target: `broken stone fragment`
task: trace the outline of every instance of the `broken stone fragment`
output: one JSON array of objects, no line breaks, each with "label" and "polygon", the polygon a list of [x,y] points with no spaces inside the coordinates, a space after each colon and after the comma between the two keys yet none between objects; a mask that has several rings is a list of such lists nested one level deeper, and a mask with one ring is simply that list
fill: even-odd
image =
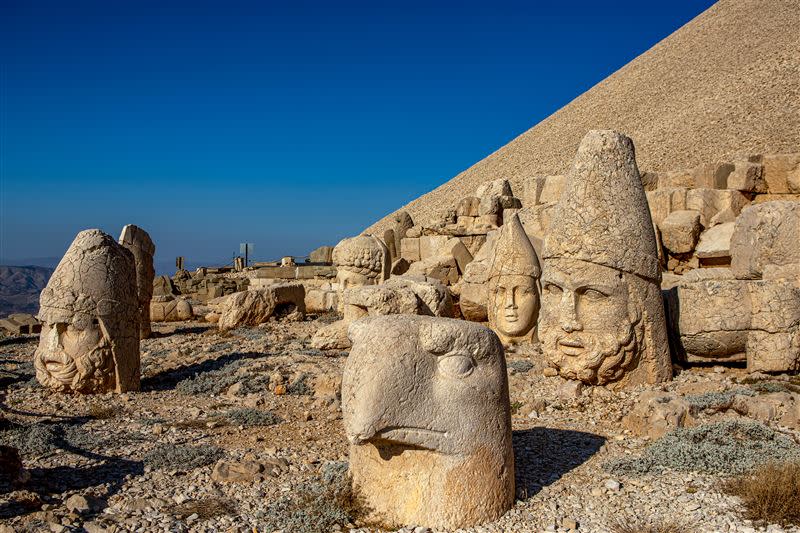
[{"label": "broken stone fragment", "polygon": [[291,284],[276,284],[264,289],[242,291],[226,297],[219,306],[220,317],[218,323],[219,329],[231,329],[242,326],[254,326],[267,322],[272,316],[288,317],[294,319],[301,319],[305,313],[305,291],[303,285],[298,283]]}]

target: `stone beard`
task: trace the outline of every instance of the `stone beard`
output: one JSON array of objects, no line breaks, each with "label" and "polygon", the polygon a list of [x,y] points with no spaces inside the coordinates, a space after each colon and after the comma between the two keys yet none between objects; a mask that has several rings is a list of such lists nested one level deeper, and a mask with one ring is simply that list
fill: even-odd
[{"label": "stone beard", "polygon": [[535,328],[540,306],[538,280],[532,276],[524,275],[500,275],[490,279],[488,284],[489,304],[488,315],[490,319],[490,326],[500,337],[504,344],[516,344],[524,340],[530,341],[532,336],[536,334]]},{"label": "stone beard", "polygon": [[639,355],[643,351],[644,325],[642,320],[643,302],[652,297],[654,284],[634,275],[605,266],[574,259],[559,258],[544,260],[542,280],[542,307],[538,332],[547,363],[566,379],[573,379],[596,385],[602,385],[620,380],[629,371],[637,367]]},{"label": "stone beard", "polygon": [[97,319],[82,324],[77,321],[69,324],[61,322],[44,323],[40,337],[40,343],[34,355],[34,365],[38,381],[44,386],[64,392],[73,391],[84,393],[106,392],[116,387],[115,367],[111,343]]}]

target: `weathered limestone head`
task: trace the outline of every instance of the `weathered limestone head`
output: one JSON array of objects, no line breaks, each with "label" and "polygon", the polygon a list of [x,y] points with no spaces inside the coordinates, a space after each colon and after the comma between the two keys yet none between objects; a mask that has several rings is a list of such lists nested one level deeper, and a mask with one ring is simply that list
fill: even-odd
[{"label": "weathered limestone head", "polygon": [[490,267],[488,285],[488,315],[490,327],[495,331],[506,346],[534,341],[540,305],[540,282],[541,270],[538,257],[517,215],[515,213],[510,220],[501,227]]},{"label": "weathered limestone head", "polygon": [[336,278],[339,289],[339,301],[344,290],[353,286],[374,285],[388,279],[391,266],[388,249],[382,241],[374,236],[366,234],[344,239],[337,244],[333,251],[333,261],[338,270]]},{"label": "weathered limestone head", "polygon": [[496,519],[512,506],[514,495],[514,473],[507,374],[502,344],[494,333],[481,325],[453,319],[411,315],[366,317],[351,324],[349,333],[353,346],[344,369],[342,396],[345,429],[351,445],[350,467],[354,485],[372,513],[368,518],[386,525],[418,524],[433,528],[460,528]]},{"label": "weathered limestone head", "polygon": [[38,317],[43,324],[39,345],[34,355],[34,364],[38,381],[44,386],[62,391],[72,391],[84,393],[122,392],[140,389],[139,316],[134,259],[132,253],[100,230],[91,229],[79,233],[56,268],[40,297],[40,311]]},{"label": "weathered limestone head", "polygon": [[147,232],[138,226],[129,224],[123,228],[119,238],[119,243],[132,252],[135,261],[137,292],[140,320],[140,338],[144,339],[149,337],[151,333],[150,320],[150,303],[153,293],[153,284],[155,273],[153,262],[153,258],[155,251],[155,245]]},{"label": "weathered limestone head", "polygon": [[654,232],[649,210],[635,159],[633,142],[628,137],[613,131],[590,131],[580,144],[562,196],[555,210],[550,233],[545,236],[543,253],[542,302],[538,331],[546,361],[564,377],[598,385],[611,384],[615,387],[664,381],[672,378],[664,313],[659,284],[661,277]]}]

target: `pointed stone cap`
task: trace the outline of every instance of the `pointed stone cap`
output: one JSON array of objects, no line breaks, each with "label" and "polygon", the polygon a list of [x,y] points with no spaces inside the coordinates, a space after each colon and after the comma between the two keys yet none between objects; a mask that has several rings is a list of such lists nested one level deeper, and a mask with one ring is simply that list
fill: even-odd
[{"label": "pointed stone cap", "polygon": [[524,275],[539,278],[541,273],[538,257],[516,213],[500,228],[489,273],[489,279],[504,275]]},{"label": "pointed stone cap", "polygon": [[543,258],[571,258],[606,266],[653,280],[661,280],[654,229],[646,197],[636,163],[633,141],[626,136],[612,130],[591,130],[583,139],[579,147],[563,193],[553,216],[550,233],[544,239]]},{"label": "pointed stone cap", "polygon": [[108,235],[97,229],[90,229],[79,233],[56,268],[47,285],[40,295],[39,319],[45,322],[70,322],[74,319],[90,320],[96,317],[110,317],[114,320],[123,320],[137,313],[138,300],[136,296],[134,260],[132,254]]}]

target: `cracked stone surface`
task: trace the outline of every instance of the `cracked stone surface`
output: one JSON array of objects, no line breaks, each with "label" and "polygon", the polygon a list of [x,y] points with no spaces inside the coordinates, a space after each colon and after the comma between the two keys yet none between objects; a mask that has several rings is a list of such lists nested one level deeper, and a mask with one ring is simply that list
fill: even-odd
[{"label": "cracked stone surface", "polygon": [[155,272],[153,262],[155,251],[155,245],[147,232],[138,226],[130,224],[124,227],[119,238],[119,243],[132,252],[135,261],[137,292],[140,317],[140,338],[144,339],[149,337],[151,333],[150,318],[150,302],[153,296]]},{"label": "cracked stone surface", "polygon": [[41,384],[52,389],[85,393],[138,391],[140,378],[139,329],[139,302],[137,294],[135,264],[133,254],[108,235],[97,229],[90,229],[79,233],[56,268],[40,298],[40,311],[38,317],[43,323],[39,346],[34,357],[37,378]]},{"label": "cracked stone surface", "polygon": [[456,528],[474,525],[499,517],[512,506],[514,497],[514,463],[511,443],[510,410],[505,360],[501,343],[492,331],[478,324],[451,319],[410,315],[394,315],[364,318],[351,324],[349,333],[353,346],[345,366],[342,384],[342,407],[346,434],[350,444],[350,467],[354,486],[376,518],[387,524],[418,524],[435,528]]},{"label": "cracked stone surface", "polygon": [[594,130],[585,136],[579,147],[563,193],[554,214],[551,232],[545,238],[543,252],[542,298],[538,333],[548,365],[565,378],[618,388],[644,383],[662,382],[671,379],[672,374],[664,313],[660,289],[661,276],[654,230],[631,139],[617,132]]}]

